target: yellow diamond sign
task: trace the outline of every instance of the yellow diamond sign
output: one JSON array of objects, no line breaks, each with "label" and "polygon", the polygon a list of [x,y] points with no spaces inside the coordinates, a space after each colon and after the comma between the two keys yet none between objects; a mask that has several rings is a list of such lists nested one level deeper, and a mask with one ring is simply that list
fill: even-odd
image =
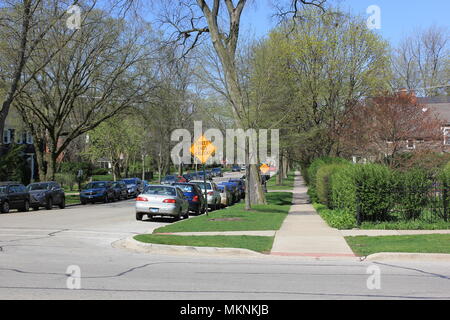
[{"label": "yellow diamond sign", "polygon": [[206,162],[216,150],[216,148],[211,141],[210,141],[203,136],[202,136],[191,146],[190,151],[202,164],[206,163]]},{"label": "yellow diamond sign", "polygon": [[270,167],[266,164],[264,164],[260,166],[260,169],[263,174],[266,174],[270,169]]}]

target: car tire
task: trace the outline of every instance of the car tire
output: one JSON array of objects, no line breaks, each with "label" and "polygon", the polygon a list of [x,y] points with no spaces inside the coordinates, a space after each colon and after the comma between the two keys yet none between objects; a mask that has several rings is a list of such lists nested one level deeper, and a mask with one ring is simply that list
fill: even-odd
[{"label": "car tire", "polygon": [[104,199],[104,203],[109,203],[109,198],[107,194]]},{"label": "car tire", "polygon": [[49,198],[48,198],[45,206],[46,210],[52,210],[53,206],[53,201],[51,197]]},{"label": "car tire", "polygon": [[1,213],[9,213],[10,209],[9,202],[6,201],[2,203],[1,208]]},{"label": "car tire", "polygon": [[82,205],[86,205],[87,203],[87,201],[85,200],[80,200],[80,201]]},{"label": "car tire", "polygon": [[189,217],[189,210],[186,210],[186,211],[183,217],[184,219],[188,219]]},{"label": "car tire", "polygon": [[61,209],[65,209],[65,199],[64,197],[59,205],[60,210]]},{"label": "car tire", "polygon": [[142,221],[143,218],[143,214],[141,213],[136,213],[136,220],[138,221]]}]

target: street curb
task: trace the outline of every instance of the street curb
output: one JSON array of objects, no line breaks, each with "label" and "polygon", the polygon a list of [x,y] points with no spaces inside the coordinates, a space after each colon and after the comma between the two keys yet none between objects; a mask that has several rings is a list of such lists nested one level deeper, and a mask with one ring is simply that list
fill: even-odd
[{"label": "street curb", "polygon": [[421,253],[399,253],[383,252],[369,255],[362,261],[397,261],[418,262],[450,262],[450,254],[443,254]]},{"label": "street curb", "polygon": [[112,246],[143,253],[162,254],[173,255],[171,254],[188,255],[205,255],[209,256],[213,255],[218,256],[257,257],[265,256],[260,253],[246,249],[232,248],[204,247],[182,246],[164,245],[158,244],[144,243],[136,240],[132,237],[127,238],[116,242]]}]

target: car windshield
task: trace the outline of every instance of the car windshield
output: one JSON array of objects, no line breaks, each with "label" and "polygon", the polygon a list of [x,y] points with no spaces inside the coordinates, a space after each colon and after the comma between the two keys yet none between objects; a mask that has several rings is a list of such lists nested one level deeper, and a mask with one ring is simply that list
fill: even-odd
[{"label": "car windshield", "polygon": [[194,183],[200,187],[201,189],[205,189],[205,185],[206,185],[206,189],[212,189],[212,187],[210,183],[206,183],[206,184],[202,182],[192,182]]},{"label": "car windshield", "polygon": [[87,184],[85,187],[85,189],[91,189],[100,188],[104,188],[106,187],[106,183],[102,182],[94,182]]},{"label": "car windshield", "polygon": [[176,196],[176,192],[174,188],[173,187],[155,186],[150,186],[145,189],[144,193],[148,195],[161,195],[172,196]]},{"label": "car windshield", "polygon": [[135,184],[138,182],[136,180],[132,179],[124,179],[126,180],[122,180],[127,184]]},{"label": "car windshield", "polygon": [[194,192],[194,187],[191,185],[185,185],[179,184],[181,185],[176,184],[178,185],[173,185],[179,188],[184,192]]},{"label": "car windshield", "polygon": [[44,183],[40,183],[38,184],[32,184],[27,187],[27,191],[45,190],[49,189],[49,184]]}]

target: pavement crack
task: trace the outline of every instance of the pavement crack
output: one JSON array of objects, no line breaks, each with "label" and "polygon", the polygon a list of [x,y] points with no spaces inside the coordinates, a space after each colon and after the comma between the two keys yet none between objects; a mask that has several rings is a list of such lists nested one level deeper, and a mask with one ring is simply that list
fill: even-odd
[{"label": "pavement crack", "polygon": [[379,265],[396,268],[406,270],[413,271],[427,275],[440,278],[446,280],[450,280],[450,277],[448,276],[443,275],[435,273],[425,271],[420,269],[409,267],[402,266],[389,264],[377,262],[374,263]]}]

